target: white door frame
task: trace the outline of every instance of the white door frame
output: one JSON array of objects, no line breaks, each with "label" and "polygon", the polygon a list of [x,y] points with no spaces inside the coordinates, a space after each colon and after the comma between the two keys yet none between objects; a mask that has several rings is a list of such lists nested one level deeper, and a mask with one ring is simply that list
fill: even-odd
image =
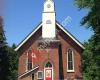
[{"label": "white door frame", "polygon": [[[47,68],[44,66],[44,80],[45,80],[45,71],[46,69],[51,69],[52,70],[52,80],[54,80],[53,74],[54,75],[53,65],[52,65],[52,69],[51,67],[47,67]],[[49,63],[53,64],[51,62]],[[46,65],[46,64],[45,63],[45,65]]]}]

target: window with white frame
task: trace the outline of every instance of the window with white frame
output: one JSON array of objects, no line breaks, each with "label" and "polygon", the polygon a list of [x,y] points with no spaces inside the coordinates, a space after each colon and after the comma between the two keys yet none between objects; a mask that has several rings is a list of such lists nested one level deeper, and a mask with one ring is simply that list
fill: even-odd
[{"label": "window with white frame", "polygon": [[74,55],[72,49],[68,49],[67,54],[67,72],[74,72]]},{"label": "window with white frame", "polygon": [[37,75],[37,79],[43,79],[43,71],[38,71]]}]

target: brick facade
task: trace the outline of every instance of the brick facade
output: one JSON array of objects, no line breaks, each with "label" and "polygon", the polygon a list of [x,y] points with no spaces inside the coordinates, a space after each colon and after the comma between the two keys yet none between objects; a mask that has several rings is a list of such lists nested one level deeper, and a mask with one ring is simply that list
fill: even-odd
[{"label": "brick facade", "polygon": [[[33,68],[36,68],[34,67],[38,66],[40,67],[36,70],[18,79],[19,80],[32,80],[32,73],[34,73],[34,80],[37,80],[37,72],[39,71],[43,71],[44,74],[44,68],[46,63],[48,62],[52,63],[53,67],[53,80],[59,80],[61,78],[66,80],[69,79],[67,80],[72,80],[80,78],[82,78],[82,71],[81,66],[82,68],[81,61],[81,54],[83,49],[80,47],[67,35],[57,26],[57,30],[60,32],[57,34],[57,40],[58,38],[59,42],[52,42],[50,46],[50,51],[47,52],[46,50],[41,50],[40,53],[39,62],[33,64]],[[19,59],[18,74],[20,75],[24,74],[27,70],[26,61],[27,57],[27,53],[26,53],[30,48],[37,49],[38,49],[39,45],[39,41],[38,41],[41,36],[42,29],[40,28],[41,29],[37,30],[35,34],[30,37],[32,38],[29,38],[27,42],[22,46],[20,48],[18,51],[20,56],[19,55]],[[74,67],[75,69],[74,70],[76,71],[72,72],[67,72],[67,51],[70,47],[73,51],[74,57]]]}]

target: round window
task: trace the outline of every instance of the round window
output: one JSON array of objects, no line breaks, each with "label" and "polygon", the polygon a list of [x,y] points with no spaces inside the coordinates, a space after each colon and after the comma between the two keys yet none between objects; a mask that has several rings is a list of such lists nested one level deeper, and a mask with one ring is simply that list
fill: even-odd
[{"label": "round window", "polygon": [[49,8],[52,6],[49,4],[46,6]]}]

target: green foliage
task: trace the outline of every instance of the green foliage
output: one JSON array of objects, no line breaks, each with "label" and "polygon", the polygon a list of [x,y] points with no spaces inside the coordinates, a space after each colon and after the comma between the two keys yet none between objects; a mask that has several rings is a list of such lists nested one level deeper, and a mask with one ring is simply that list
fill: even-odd
[{"label": "green foliage", "polygon": [[0,17],[0,47],[3,47],[6,43],[6,39],[4,34],[3,25],[3,20],[1,16]]},{"label": "green foliage", "polygon": [[0,80],[17,80],[17,67],[18,63],[16,62],[18,62],[18,58],[17,53],[13,50],[15,49],[15,45],[14,45],[11,47],[8,46],[6,42],[6,39],[4,34],[3,25],[3,21],[1,16],[0,19]]},{"label": "green foliage", "polygon": [[78,8],[82,9],[83,8],[90,8],[94,6],[94,0],[75,0],[75,4],[79,7]]},{"label": "green foliage", "polygon": [[7,80],[7,77],[9,73],[9,63],[8,59],[9,61],[7,51],[7,46],[2,46],[4,47],[0,47],[0,80]]},{"label": "green foliage", "polygon": [[[89,42],[87,42],[84,44],[86,49],[84,50],[83,55],[83,76],[84,80],[99,80],[100,78],[99,74],[100,72],[99,67],[96,61],[94,60],[96,59],[94,55],[95,54],[92,49],[94,48],[94,44],[93,46],[94,41],[91,39],[90,38]],[[97,58],[97,55],[96,56]],[[100,58],[99,57],[99,59],[100,59]],[[98,62],[99,62],[99,61],[98,60]]]},{"label": "green foliage", "polygon": [[9,73],[9,64],[8,59],[7,48],[6,44],[5,37],[3,29],[3,21],[1,16],[0,19],[0,80],[7,80],[7,77]]},{"label": "green foliage", "polygon": [[14,44],[12,47],[8,47],[8,51],[7,49],[8,53],[9,61],[9,72],[10,72],[8,76],[8,80],[17,80],[17,72],[18,68],[17,70],[18,66],[18,56],[17,52],[14,51],[14,50],[16,46]]},{"label": "green foliage", "polygon": [[[99,30],[100,30],[100,0],[75,0],[76,3],[80,9],[84,8],[89,9],[89,11],[88,15],[85,16],[82,21],[81,24],[84,25],[86,24],[86,26],[92,28],[94,31]],[[91,6],[90,7],[90,5],[91,5]]]},{"label": "green foliage", "polygon": [[86,48],[83,54],[83,63],[84,67],[83,68],[84,80],[100,80],[100,0],[75,0],[75,2],[78,6],[80,9],[85,9],[83,8],[89,9],[89,11],[87,15],[82,19],[81,24],[81,25],[85,25],[86,28],[91,28],[94,32],[94,34],[86,44],[85,42],[85,46]]}]

